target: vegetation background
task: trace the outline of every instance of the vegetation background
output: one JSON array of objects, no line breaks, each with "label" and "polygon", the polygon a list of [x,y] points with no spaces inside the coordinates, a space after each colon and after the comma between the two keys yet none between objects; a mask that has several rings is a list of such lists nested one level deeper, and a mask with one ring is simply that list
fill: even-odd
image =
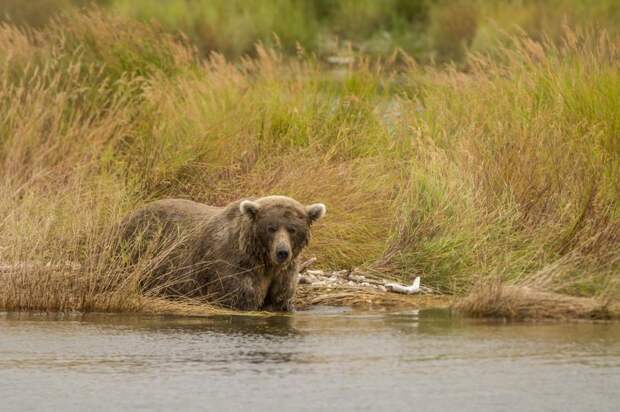
[{"label": "vegetation background", "polygon": [[257,1],[229,0],[106,0],[91,2],[72,0],[0,0],[0,265],[21,269],[1,272],[0,306],[10,309],[134,310],[146,305],[137,287],[139,277],[150,269],[147,261],[137,266],[130,277],[110,252],[109,228],[127,211],[156,197],[184,197],[221,205],[241,197],[280,193],[308,202],[324,201],[330,209],[307,253],[317,257],[321,268],[362,268],[379,276],[408,280],[414,273],[439,292],[461,295],[497,282],[608,300],[620,297],[620,97],[619,44],[620,3],[612,0],[523,0],[455,1],[289,0]]}]

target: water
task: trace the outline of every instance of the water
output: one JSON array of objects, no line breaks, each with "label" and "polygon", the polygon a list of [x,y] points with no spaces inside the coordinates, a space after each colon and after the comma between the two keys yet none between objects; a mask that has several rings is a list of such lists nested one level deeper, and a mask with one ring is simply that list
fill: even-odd
[{"label": "water", "polygon": [[194,410],[199,411],[350,410],[424,411],[445,410],[547,410],[620,411],[620,323],[509,324],[467,320],[439,311],[400,313],[363,313],[339,309],[321,308],[312,311],[268,318],[235,316],[208,319],[94,315],[78,318],[53,319],[47,316],[0,315],[0,411],[103,410]]}]

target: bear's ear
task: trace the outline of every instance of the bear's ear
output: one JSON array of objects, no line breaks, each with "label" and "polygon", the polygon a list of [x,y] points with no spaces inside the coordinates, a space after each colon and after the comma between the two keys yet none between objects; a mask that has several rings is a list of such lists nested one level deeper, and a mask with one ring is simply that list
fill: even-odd
[{"label": "bear's ear", "polygon": [[316,203],[318,204],[313,204],[306,207],[306,211],[310,222],[311,223],[321,218],[325,215],[326,211],[326,207],[325,205],[321,203]]},{"label": "bear's ear", "polygon": [[240,209],[241,213],[253,219],[255,218],[258,212],[259,206],[256,202],[248,200],[245,200],[240,203]]}]

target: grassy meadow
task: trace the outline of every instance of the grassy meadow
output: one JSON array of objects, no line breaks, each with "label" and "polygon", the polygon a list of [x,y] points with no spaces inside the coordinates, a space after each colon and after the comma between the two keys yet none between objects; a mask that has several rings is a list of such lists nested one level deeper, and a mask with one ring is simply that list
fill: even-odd
[{"label": "grassy meadow", "polygon": [[[150,200],[178,196],[219,205],[244,197],[283,193],[305,202],[324,202],[329,209],[305,255],[318,257],[317,266],[327,269],[360,268],[380,276],[406,281],[419,274],[424,284],[444,293],[462,296],[496,282],[579,296],[618,300],[620,292],[620,42],[613,29],[614,1],[590,8],[580,1],[558,0],[541,15],[534,13],[537,2],[477,2],[475,35],[446,41],[447,52],[439,44],[451,9],[465,6],[464,2],[421,2],[415,30],[391,28],[390,52],[372,53],[359,45],[344,48],[356,57],[344,66],[324,62],[326,27],[347,27],[334,10],[322,15],[317,6],[333,2],[277,1],[290,19],[274,19],[266,2],[214,2],[218,7],[184,11],[182,1],[161,2],[151,8],[138,2],[108,0],[99,8],[78,11],[73,1],[42,1],[61,14],[50,19],[26,13],[18,20],[15,7],[0,29],[0,307],[10,310],[163,311],[172,304],[139,293],[138,280],[150,269],[148,260],[128,269],[112,252],[110,228],[130,210]],[[417,3],[393,1],[392,17],[377,18],[377,27],[407,15],[397,7]],[[354,2],[336,2],[342,20],[370,21],[346,11]],[[563,18],[559,4],[582,4],[583,13]],[[419,29],[422,46],[401,47],[398,43]],[[371,41],[375,32],[357,33],[358,27],[342,33]],[[367,1],[355,13],[371,13],[376,2]],[[506,21],[523,24],[524,29],[499,29]],[[316,21],[302,17],[312,3]],[[213,25],[206,33],[192,18]],[[283,25],[274,44],[271,32]],[[538,23],[550,29],[549,33],[534,29]],[[265,7],[264,14],[243,7]],[[578,25],[601,20],[600,26]],[[295,38],[304,49],[292,45]]]}]

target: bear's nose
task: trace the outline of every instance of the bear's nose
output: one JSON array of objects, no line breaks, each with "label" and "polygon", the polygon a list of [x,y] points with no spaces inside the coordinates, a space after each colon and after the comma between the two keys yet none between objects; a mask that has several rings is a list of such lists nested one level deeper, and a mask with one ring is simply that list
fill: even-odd
[{"label": "bear's nose", "polygon": [[277,249],[276,256],[277,258],[280,263],[283,262],[288,258],[289,254],[288,250],[284,249],[279,249],[278,251]]}]

